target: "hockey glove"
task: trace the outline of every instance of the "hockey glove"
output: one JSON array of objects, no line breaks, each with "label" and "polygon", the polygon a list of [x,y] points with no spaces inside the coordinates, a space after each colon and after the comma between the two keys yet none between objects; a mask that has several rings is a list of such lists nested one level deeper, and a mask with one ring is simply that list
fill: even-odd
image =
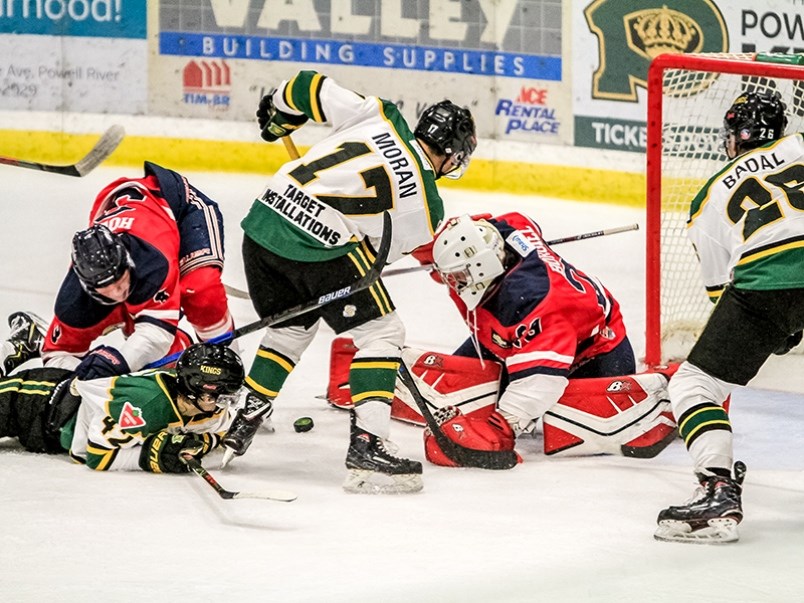
[{"label": "hockey glove", "polygon": [[288,135],[305,124],[308,120],[307,115],[294,115],[283,112],[277,109],[273,101],[274,89],[264,96],[261,100],[256,114],[261,133],[261,137],[268,142],[272,142]]},{"label": "hockey glove", "polygon": [[189,456],[199,460],[208,452],[217,446],[220,438],[214,433],[194,434],[171,434],[163,430],[147,437],[143,443],[139,459],[139,465],[142,470],[157,473],[185,473],[190,470],[181,457]]},{"label": "hockey glove", "polygon": [[773,353],[776,355],[785,355],[798,345],[800,344],[804,335],[804,331],[799,331],[788,336],[783,344],[778,347]]},{"label": "hockey glove", "polygon": [[118,350],[109,346],[101,345],[90,352],[75,369],[75,374],[78,379],[83,381],[88,380],[121,375],[131,371],[126,360]]}]

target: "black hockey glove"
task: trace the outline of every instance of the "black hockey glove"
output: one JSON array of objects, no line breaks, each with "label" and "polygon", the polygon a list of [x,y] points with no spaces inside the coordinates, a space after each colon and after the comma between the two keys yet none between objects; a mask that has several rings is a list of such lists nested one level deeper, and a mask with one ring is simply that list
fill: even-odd
[{"label": "black hockey glove", "polygon": [[261,133],[261,137],[268,142],[272,142],[290,134],[308,121],[308,117],[304,114],[300,115],[292,115],[281,111],[276,108],[273,99],[274,89],[264,96],[261,100],[256,114]]},{"label": "black hockey glove", "polygon": [[223,444],[225,448],[222,467],[226,466],[233,456],[242,456],[251,444],[260,426],[266,418],[270,417],[273,411],[272,400],[251,392],[247,395],[243,409],[239,409],[227,432],[223,438]]},{"label": "black hockey glove", "polygon": [[196,434],[171,434],[166,431],[160,431],[147,437],[143,443],[139,459],[139,465],[142,470],[157,473],[187,473],[189,469],[181,456],[189,456],[199,460],[208,452],[217,446],[220,440],[218,436],[212,433]]},{"label": "black hockey glove", "polygon": [[785,355],[798,345],[800,344],[804,335],[804,331],[800,331],[788,336],[784,343],[777,348],[773,353],[776,355]]},{"label": "black hockey glove", "polygon": [[118,350],[109,346],[101,345],[90,352],[75,369],[75,375],[81,381],[120,375],[131,372],[126,360]]}]

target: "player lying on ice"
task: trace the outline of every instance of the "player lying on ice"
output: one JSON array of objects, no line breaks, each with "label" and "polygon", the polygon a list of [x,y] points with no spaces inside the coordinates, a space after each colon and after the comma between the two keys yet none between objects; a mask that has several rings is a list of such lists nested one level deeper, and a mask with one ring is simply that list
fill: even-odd
[{"label": "player lying on ice", "polygon": [[[643,457],[655,456],[674,439],[675,425],[669,412],[667,377],[672,371],[636,374],[634,354],[625,330],[618,303],[597,279],[578,270],[555,253],[543,239],[539,225],[520,213],[512,213],[493,218],[473,218],[467,215],[451,219],[432,243],[413,253],[422,262],[436,266],[435,279],[448,285],[451,297],[473,334],[451,355],[407,349],[402,354],[424,396],[437,407],[451,407],[437,413],[442,429],[451,439],[471,449],[512,450],[516,436],[532,432],[540,418],[543,422],[545,453],[575,455],[609,453]],[[328,399],[339,406],[347,405],[342,366],[349,353],[348,342],[335,340]],[[421,420],[403,385],[398,387],[393,416],[417,422]],[[437,464],[455,465],[440,449],[433,436],[425,434],[426,458]]]},{"label": "player lying on ice", "polygon": [[[245,379],[243,366],[236,352],[220,345],[200,343],[192,345],[183,352],[174,369],[146,371],[135,374],[85,381],[76,380],[72,371],[47,367],[22,370],[0,379],[0,437],[16,437],[27,451],[42,453],[67,453],[76,461],[96,470],[142,470],[157,473],[183,473],[189,470],[181,457],[189,456],[199,459],[218,445],[234,414],[228,406]],[[26,335],[17,332],[11,334],[18,339]]]}]

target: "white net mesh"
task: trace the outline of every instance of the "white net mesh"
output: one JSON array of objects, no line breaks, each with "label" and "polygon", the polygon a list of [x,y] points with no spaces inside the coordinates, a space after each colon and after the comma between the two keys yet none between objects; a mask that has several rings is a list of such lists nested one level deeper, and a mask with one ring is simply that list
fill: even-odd
[{"label": "white net mesh", "polygon": [[[708,299],[701,279],[699,265],[695,252],[686,235],[686,223],[690,202],[700,189],[727,161],[720,137],[723,116],[734,100],[743,91],[777,90],[787,106],[789,122],[786,133],[804,130],[804,68],[801,80],[719,73],[714,61],[710,71],[679,69],[665,69],[663,79],[661,234],[660,270],[661,274],[661,355],[663,360],[677,360],[685,357],[704,325],[713,306]],[[733,55],[712,54],[699,56],[736,59],[752,62],[753,55]]]}]

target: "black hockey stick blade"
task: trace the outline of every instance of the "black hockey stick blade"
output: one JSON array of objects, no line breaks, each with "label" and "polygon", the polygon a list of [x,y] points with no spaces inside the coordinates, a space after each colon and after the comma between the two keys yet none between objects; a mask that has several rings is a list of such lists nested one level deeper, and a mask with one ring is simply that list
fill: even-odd
[{"label": "black hockey stick blade", "polygon": [[52,165],[0,156],[0,164],[8,165],[71,176],[82,177],[93,170],[112,154],[122,141],[125,135],[124,127],[115,124],[106,131],[87,154],[75,164],[67,165]]},{"label": "black hockey stick blade", "polygon": [[409,391],[437,442],[444,454],[460,466],[497,470],[509,469],[514,467],[518,462],[517,454],[513,451],[489,451],[472,449],[461,445],[453,441],[446,436],[430,410],[428,403],[419,390],[407,366],[402,361],[398,371],[400,378]]},{"label": "black hockey stick blade", "polygon": [[291,502],[297,499],[297,495],[289,491],[274,489],[262,491],[245,492],[228,490],[222,487],[218,481],[204,468],[198,460],[190,456],[183,456],[182,460],[194,474],[202,478],[223,499],[227,500],[247,498],[269,500],[280,502]]},{"label": "black hockey stick blade", "polygon": [[[386,211],[383,215],[383,231],[380,245],[372,265],[360,279],[335,291],[327,293],[312,301],[295,306],[278,313],[235,329],[230,332],[208,340],[207,343],[218,343],[225,344],[233,340],[275,324],[281,323],[321,307],[331,302],[348,296],[373,286],[380,278],[390,250],[393,229],[390,214]],[[150,364],[145,368],[154,368],[166,365],[177,360],[182,352],[177,352]]]}]

